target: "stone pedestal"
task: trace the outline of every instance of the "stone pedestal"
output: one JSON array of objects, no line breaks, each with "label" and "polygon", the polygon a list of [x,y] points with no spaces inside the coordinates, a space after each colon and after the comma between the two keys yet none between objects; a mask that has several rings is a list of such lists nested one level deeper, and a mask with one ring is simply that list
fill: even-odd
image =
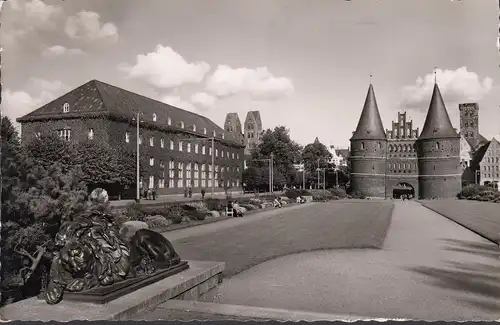
[{"label": "stone pedestal", "polygon": [[0,308],[0,320],[43,321],[98,320],[124,320],[135,314],[154,307],[170,299],[196,299],[215,287],[222,282],[222,272],[225,268],[225,262],[188,261],[189,268],[181,272],[103,304],[68,301],[63,301],[56,305],[49,305],[44,301],[35,297],[17,302],[13,304]]}]

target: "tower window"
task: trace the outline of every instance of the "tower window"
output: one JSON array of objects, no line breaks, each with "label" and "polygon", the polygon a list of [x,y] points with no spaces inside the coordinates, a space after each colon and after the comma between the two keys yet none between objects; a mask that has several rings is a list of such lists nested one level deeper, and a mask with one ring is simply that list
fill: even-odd
[{"label": "tower window", "polygon": [[381,149],[382,147],[381,143],[379,141],[378,143],[378,149]]},{"label": "tower window", "polygon": [[440,149],[440,145],[437,141],[435,144],[435,149],[438,150]]},{"label": "tower window", "polygon": [[468,122],[465,122],[465,127],[468,127]]},{"label": "tower window", "polygon": [[153,121],[156,122],[157,121],[157,117],[156,113],[153,113]]},{"label": "tower window", "polygon": [[365,146],[364,142],[361,142],[361,149],[365,150],[363,149],[365,149]]}]

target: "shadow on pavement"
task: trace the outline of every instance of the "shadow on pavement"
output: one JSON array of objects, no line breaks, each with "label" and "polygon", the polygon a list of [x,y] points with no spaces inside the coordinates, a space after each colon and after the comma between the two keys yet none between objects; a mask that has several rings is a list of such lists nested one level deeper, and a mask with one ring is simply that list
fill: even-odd
[{"label": "shadow on pavement", "polygon": [[458,262],[454,261],[447,262],[448,267],[442,268],[418,267],[408,269],[432,279],[430,284],[444,289],[453,290],[465,294],[460,299],[465,302],[472,305],[481,310],[489,312],[500,312],[500,278],[500,251],[498,246],[488,243],[482,243],[467,241],[447,239],[443,241],[449,246],[444,249],[451,251],[479,255],[486,259],[488,263],[466,262]]}]

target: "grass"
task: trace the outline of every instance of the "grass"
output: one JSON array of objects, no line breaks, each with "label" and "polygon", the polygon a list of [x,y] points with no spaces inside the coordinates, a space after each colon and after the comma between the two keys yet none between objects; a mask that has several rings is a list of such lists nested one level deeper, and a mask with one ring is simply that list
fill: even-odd
[{"label": "grass", "polygon": [[483,202],[464,200],[451,200],[419,200],[423,205],[428,208],[452,220],[478,234],[496,243],[500,243],[500,207],[498,203]]},{"label": "grass", "polygon": [[229,277],[265,261],[290,254],[324,249],[367,248],[377,249],[382,247],[390,223],[393,206],[392,202],[355,202],[351,203],[334,201],[329,203],[311,205],[310,208],[293,210],[279,209],[276,215],[256,222],[197,236],[181,239],[173,242],[175,248],[183,259],[199,260],[222,261],[226,262],[226,269],[222,275]]}]

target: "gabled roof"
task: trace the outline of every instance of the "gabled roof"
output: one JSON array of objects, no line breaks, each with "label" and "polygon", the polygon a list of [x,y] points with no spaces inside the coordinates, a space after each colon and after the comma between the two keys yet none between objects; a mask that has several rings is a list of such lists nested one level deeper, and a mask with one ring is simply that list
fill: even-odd
[{"label": "gabled roof", "polygon": [[386,140],[386,136],[380,115],[373,88],[372,84],[370,84],[363,109],[356,129],[351,138],[351,140]]},{"label": "gabled roof", "polygon": [[422,130],[420,135],[418,139],[420,140],[424,139],[428,140],[430,139],[453,138],[460,138],[452,125],[442,97],[439,88],[437,84],[435,84],[429,108],[425,122]]},{"label": "gabled roof", "polygon": [[[138,108],[143,114],[143,119],[151,123],[163,126],[167,126],[168,117],[173,122],[171,126],[179,128],[179,123],[183,121],[185,130],[197,133],[204,136],[211,137],[214,130],[219,138],[222,133],[226,141],[234,142],[240,145],[240,141],[235,139],[233,134],[224,130],[208,118],[144,96],[97,80],[92,80],[30,113],[18,119],[19,123],[36,120],[42,120],[47,117],[54,118],[77,118],[82,116],[97,115],[111,115],[129,119],[133,117]],[[68,103],[70,106],[70,113],[63,113],[62,109],[63,103]],[[205,127],[207,131],[206,135],[202,134]],[[156,123],[153,119],[153,114],[156,114]],[[193,128],[194,124],[197,127],[195,132]]]}]

